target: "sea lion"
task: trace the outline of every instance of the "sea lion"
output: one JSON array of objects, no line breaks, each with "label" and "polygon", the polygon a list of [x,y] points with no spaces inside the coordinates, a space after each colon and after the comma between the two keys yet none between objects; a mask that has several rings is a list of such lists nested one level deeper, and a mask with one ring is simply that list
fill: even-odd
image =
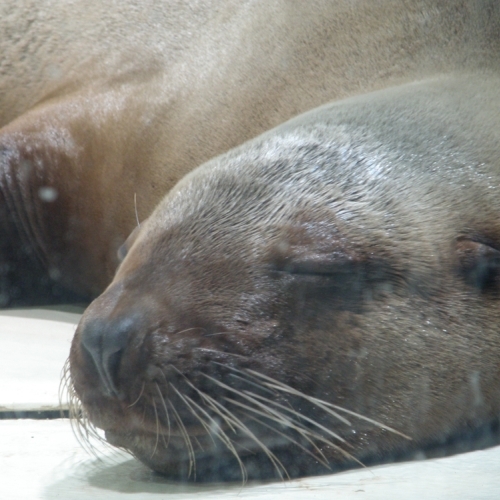
[{"label": "sea lion", "polygon": [[0,5],[0,291],[0,306],[63,299],[52,290],[54,282],[71,289],[87,299],[98,294],[109,284],[118,264],[116,252],[139,220],[146,218],[167,191],[186,173],[211,158],[306,110],[339,98],[458,69],[490,67],[500,51],[498,2],[478,0],[450,2],[385,0],[381,1],[322,0],[186,1],[125,0],[111,4],[97,0],[76,0],[69,3],[44,0],[3,0]]},{"label": "sea lion", "polygon": [[76,413],[103,430],[109,443],[127,449],[151,468],[174,477],[213,480],[297,476],[382,460],[423,449],[475,429],[496,425],[500,409],[500,82],[498,74],[485,72],[438,77],[336,102],[308,112],[207,163],[183,178],[128,240],[122,252],[123,260],[110,286],[84,313],[72,343],[69,368]]}]

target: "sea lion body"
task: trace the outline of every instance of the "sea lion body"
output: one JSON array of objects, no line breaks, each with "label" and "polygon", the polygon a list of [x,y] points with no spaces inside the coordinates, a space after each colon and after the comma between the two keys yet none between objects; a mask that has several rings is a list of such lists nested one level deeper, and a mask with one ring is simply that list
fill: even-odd
[{"label": "sea lion body", "polygon": [[500,139],[500,77],[492,72],[438,77],[352,98],[315,109],[199,167],[178,183],[127,242],[122,262],[111,285],[86,311],[75,335],[70,356],[72,382],[87,419],[106,431],[108,441],[127,449],[152,468],[175,477],[219,480],[303,475],[354,465],[356,460],[369,463],[420,450],[475,429],[495,424],[500,413]]},{"label": "sea lion body", "polygon": [[108,5],[96,0],[64,2],[6,0],[0,6],[0,266],[0,305],[57,299],[49,291],[56,282],[86,297],[98,295],[110,282],[117,266],[116,251],[136,224],[148,216],[164,195],[183,175],[205,161],[298,114],[335,99],[449,71],[489,67],[499,54],[498,5],[493,1],[450,2],[439,6],[433,1],[402,2],[394,0],[360,2],[320,0],[311,2],[270,0],[252,1],[124,1]]}]

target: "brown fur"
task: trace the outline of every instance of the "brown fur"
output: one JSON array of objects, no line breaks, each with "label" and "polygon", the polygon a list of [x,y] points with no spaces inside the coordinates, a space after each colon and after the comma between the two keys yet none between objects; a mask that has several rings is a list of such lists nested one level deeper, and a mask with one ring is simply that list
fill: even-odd
[{"label": "brown fur", "polygon": [[[101,292],[110,282],[118,264],[115,252],[132,229],[149,215],[166,192],[172,191],[126,243],[124,260],[111,284],[86,312],[73,341],[69,371],[79,421],[102,428],[111,443],[129,449],[152,468],[180,478],[221,479],[297,476],[415,451],[496,421],[500,406],[498,395],[499,196],[498,79],[495,75],[500,38],[498,2],[491,0],[450,1],[337,1],[115,2],[112,7],[100,2],[8,1],[0,6],[0,304],[13,303],[25,293],[59,283],[88,296]],[[188,173],[205,161],[308,109],[326,102],[404,83],[403,87],[361,96],[313,111]],[[453,76],[429,81],[442,72]]]},{"label": "brown fur", "polygon": [[[71,374],[77,395],[89,420],[106,431],[108,441],[130,450],[153,469],[185,479],[196,462],[197,478],[221,480],[243,477],[294,476],[354,465],[355,461],[372,462],[420,450],[496,422],[499,413],[500,235],[500,77],[486,72],[479,75],[456,75],[432,79],[345,100],[311,111],[198,168],[180,182],[128,242],[128,252],[111,285],[86,311],[76,333],[71,352]],[[327,411],[333,410],[350,421],[349,425]]]},{"label": "brown fur", "polygon": [[[265,0],[255,1],[120,1],[111,6],[100,1],[50,2],[27,0],[7,0],[0,4],[0,225],[2,273],[0,303],[15,303],[15,298],[35,287],[30,299],[40,299],[36,284],[47,283],[46,275],[84,295],[98,295],[110,281],[117,266],[116,251],[136,224],[136,207],[140,219],[146,218],[163,196],[186,172],[215,156],[299,113],[331,100],[456,69],[489,67],[499,48],[497,2],[483,0],[446,2],[385,0],[381,2],[336,0],[294,1]],[[40,189],[50,187],[57,198],[49,202],[39,198]]]}]

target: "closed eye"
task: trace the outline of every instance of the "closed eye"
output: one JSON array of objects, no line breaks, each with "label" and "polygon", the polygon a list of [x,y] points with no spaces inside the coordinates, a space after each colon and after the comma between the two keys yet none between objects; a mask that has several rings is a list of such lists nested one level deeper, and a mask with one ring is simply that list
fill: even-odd
[{"label": "closed eye", "polygon": [[328,280],[342,281],[346,280],[362,280],[366,282],[373,282],[389,280],[398,278],[401,279],[401,272],[396,270],[385,262],[381,260],[366,261],[346,260],[336,260],[332,262],[328,262],[316,260],[310,260],[312,261],[284,262],[272,265],[268,269],[277,276],[286,274],[300,278],[322,278]]},{"label": "closed eye", "polygon": [[296,304],[305,304],[309,303],[312,308],[318,310],[318,303],[330,309],[352,310],[358,312],[369,302],[393,295],[405,296],[412,292],[420,293],[417,289],[412,289],[406,278],[406,273],[399,271],[383,260],[372,261],[338,260],[331,262],[322,262],[315,261],[288,262],[270,266],[270,275],[275,279],[282,282],[283,292]]}]

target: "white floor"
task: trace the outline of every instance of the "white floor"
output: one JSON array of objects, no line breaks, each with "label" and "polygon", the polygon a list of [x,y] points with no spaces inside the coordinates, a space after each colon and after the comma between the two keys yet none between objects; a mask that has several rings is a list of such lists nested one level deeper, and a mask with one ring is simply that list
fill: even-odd
[{"label": "white floor", "polygon": [[58,394],[62,368],[68,356],[72,337],[80,317],[78,313],[49,309],[21,309],[15,310],[0,311],[0,411],[39,410],[52,410],[60,408]]},{"label": "white floor", "polygon": [[[96,449],[97,458],[85,451],[78,443],[73,434],[68,419],[54,420],[0,420],[0,499],[126,500],[130,499],[151,500],[183,500],[221,498],[307,500],[338,499],[462,499],[467,500],[500,499],[500,447],[439,459],[397,464],[283,483],[197,486],[171,483],[155,475],[129,456],[109,449],[101,445]],[[70,343],[79,315],[73,312],[45,310],[0,312],[0,411],[58,409],[58,394],[61,369],[68,355]]]}]

